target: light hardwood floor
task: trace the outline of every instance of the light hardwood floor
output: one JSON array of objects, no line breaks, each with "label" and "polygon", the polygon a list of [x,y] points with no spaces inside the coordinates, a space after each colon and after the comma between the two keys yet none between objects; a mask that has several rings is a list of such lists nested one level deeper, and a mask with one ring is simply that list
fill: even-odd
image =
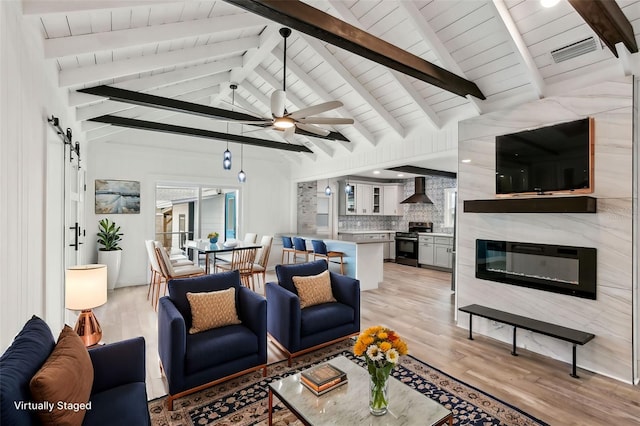
[{"label": "light hardwood floor", "polygon": [[[579,369],[580,380],[569,377],[570,365],[521,349],[518,357],[510,356],[510,345],[479,335],[473,341],[467,340],[467,331],[456,326],[454,321],[453,294],[450,290],[450,274],[443,272],[385,263],[383,283],[378,290],[362,292],[362,329],[372,325],[381,324],[396,330],[407,341],[412,355],[553,425],[578,425],[582,426],[611,425],[640,425],[640,388]],[[141,286],[118,289],[109,295],[109,302],[96,312],[103,327],[104,341],[109,342],[139,335],[145,336],[147,347],[147,387],[150,400],[167,393],[158,365],[156,315],[146,297],[147,287]],[[271,343],[269,349],[269,363],[285,357]],[[267,281],[275,280],[273,273],[267,275]],[[262,294],[262,285],[255,290]]]}]

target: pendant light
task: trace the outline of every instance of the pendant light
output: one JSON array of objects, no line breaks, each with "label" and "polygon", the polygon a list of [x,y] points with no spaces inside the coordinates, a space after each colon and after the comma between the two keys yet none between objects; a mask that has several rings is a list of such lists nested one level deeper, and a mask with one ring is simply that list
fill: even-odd
[{"label": "pendant light", "polygon": [[[232,156],[229,150],[229,142],[227,138],[227,145],[226,149],[223,154],[223,166],[224,170],[230,170],[232,166]],[[235,91],[237,88],[237,84],[231,84],[230,87],[232,90],[232,111],[235,104]],[[226,126],[228,134],[229,132],[229,122],[227,120]]]},{"label": "pendant light", "polygon": [[345,194],[351,194],[352,190],[352,186],[348,183],[348,177],[345,183],[345,187],[344,188]]},{"label": "pendant light", "polygon": [[[241,144],[241,169],[239,173],[238,174],[238,180],[240,183],[244,183],[246,180],[246,174],[243,170],[243,150],[244,144]],[[241,124],[241,136],[243,133],[243,128]]]},{"label": "pendant light", "polygon": [[329,179],[327,179],[327,185],[324,191],[325,195],[330,196],[332,193],[331,187],[329,185]]}]

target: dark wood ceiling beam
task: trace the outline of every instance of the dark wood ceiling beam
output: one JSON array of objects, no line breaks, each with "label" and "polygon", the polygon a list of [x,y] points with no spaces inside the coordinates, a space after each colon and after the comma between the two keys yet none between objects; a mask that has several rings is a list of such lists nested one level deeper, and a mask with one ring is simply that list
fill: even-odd
[{"label": "dark wood ceiling beam", "polygon": [[172,111],[192,114],[210,118],[238,120],[242,121],[253,120],[260,120],[255,116],[205,105],[188,102],[119,88],[105,85],[76,90],[79,92],[106,97],[112,100],[136,105]]},{"label": "dark wood ceiling beam", "polygon": [[400,166],[386,169],[398,172],[429,176],[447,177],[452,178],[456,178],[457,176],[456,172],[451,172],[432,169],[409,165]]},{"label": "dark wood ceiling beam", "polygon": [[326,13],[297,0],[224,0],[227,2],[264,17],[297,30],[397,71],[406,74],[460,96],[472,95],[482,100],[486,99],[476,84],[412,54]]},{"label": "dark wood ceiling beam", "polygon": [[633,27],[615,0],[569,0],[569,2],[591,28],[597,33],[600,38],[608,47],[617,58],[618,56],[616,44],[622,42],[631,53],[638,53],[638,46],[635,39]]},{"label": "dark wood ceiling beam", "polygon": [[108,115],[105,115],[89,119],[89,121],[99,122],[121,127],[144,130],[211,139],[234,142],[249,145],[296,152],[307,152],[311,153],[314,152],[305,146],[249,137],[241,135],[230,134],[208,130],[168,124]]},{"label": "dark wood ceiling beam", "polygon": [[[245,124],[260,127],[270,127],[271,123],[260,123],[261,119],[251,115],[227,110],[206,105],[189,102],[113,87],[113,86],[103,85],[76,90],[79,92],[105,97],[115,101],[141,106],[149,107],[182,113],[186,113],[214,119],[243,121]],[[328,135],[324,136],[319,135],[296,128],[295,133],[307,136],[330,140],[336,140],[346,142],[351,141],[339,132],[331,131]],[[255,121],[255,124],[246,123],[248,121]],[[270,120],[268,117],[263,120]]]}]

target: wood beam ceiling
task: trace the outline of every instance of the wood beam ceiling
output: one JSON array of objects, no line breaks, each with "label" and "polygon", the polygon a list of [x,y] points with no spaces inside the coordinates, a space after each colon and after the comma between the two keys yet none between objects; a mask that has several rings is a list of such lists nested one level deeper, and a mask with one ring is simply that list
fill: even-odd
[{"label": "wood beam ceiling", "polygon": [[630,53],[638,53],[638,47],[635,39],[633,27],[615,0],[569,0],[569,2],[585,21],[598,35],[617,58],[618,54],[615,44],[619,43],[623,43]]},{"label": "wood beam ceiling", "polygon": [[[245,121],[257,121],[255,116],[239,112],[227,110],[206,105],[194,103],[137,92],[104,85],[77,90],[80,92],[106,97],[112,100],[131,104],[196,115],[208,118],[242,121],[249,125],[261,127],[269,127],[269,124],[249,123]],[[296,128],[297,134],[331,140],[349,141],[345,136],[338,132],[331,131],[327,136],[321,136]]]},{"label": "wood beam ceiling", "polygon": [[261,139],[244,136],[182,126],[114,116],[109,115],[93,118],[90,121],[100,122],[122,127],[141,130],[147,130],[180,135],[235,142],[248,145],[297,152],[306,152],[313,153],[310,149],[301,145],[284,143],[265,139]]},{"label": "wood beam ceiling", "polygon": [[225,0],[225,1],[269,19],[292,28],[363,57],[461,96],[472,95],[484,101],[485,97],[476,84],[401,49],[328,14],[299,1],[287,0]]}]

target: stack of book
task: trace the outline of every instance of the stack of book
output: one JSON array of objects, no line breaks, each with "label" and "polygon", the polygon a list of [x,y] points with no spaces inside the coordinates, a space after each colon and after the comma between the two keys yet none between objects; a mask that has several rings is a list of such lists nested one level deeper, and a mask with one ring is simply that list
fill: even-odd
[{"label": "stack of book", "polygon": [[330,364],[331,363],[326,363],[311,368],[301,372],[300,380],[302,384],[318,396],[330,391],[348,382],[346,373]]}]

